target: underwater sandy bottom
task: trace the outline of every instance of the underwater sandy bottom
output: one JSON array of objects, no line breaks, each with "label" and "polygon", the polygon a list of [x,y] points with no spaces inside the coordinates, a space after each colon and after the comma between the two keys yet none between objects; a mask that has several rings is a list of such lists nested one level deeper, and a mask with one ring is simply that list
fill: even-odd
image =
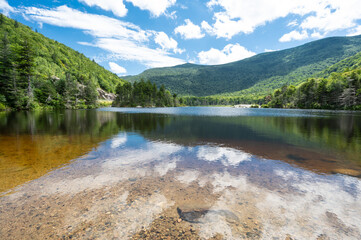
[{"label": "underwater sandy bottom", "polygon": [[204,145],[188,147],[168,142],[150,141],[136,134],[121,133],[116,137],[105,142],[88,154],[59,169],[9,191],[0,198],[0,239],[283,239],[361,239],[361,182],[359,178],[338,174],[321,174],[302,169],[280,161],[264,159],[238,149],[212,145]]}]

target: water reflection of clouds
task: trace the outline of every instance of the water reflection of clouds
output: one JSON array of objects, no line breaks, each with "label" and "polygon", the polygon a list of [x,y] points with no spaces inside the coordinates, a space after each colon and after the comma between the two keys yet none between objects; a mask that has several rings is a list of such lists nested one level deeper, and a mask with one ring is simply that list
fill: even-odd
[{"label": "water reflection of clouds", "polygon": [[111,148],[117,148],[122,145],[124,145],[127,141],[127,134],[125,133],[121,133],[119,134],[114,138],[112,140],[111,144]]},{"label": "water reflection of clouds", "polygon": [[[202,218],[203,223],[198,226],[203,237],[208,238],[217,233],[223,234],[227,239],[239,238],[236,225],[230,223],[224,216],[215,214],[220,211],[230,210],[240,218],[246,214],[248,218],[255,218],[262,225],[262,239],[271,239],[275,237],[283,239],[290,234],[297,239],[316,239],[324,233],[332,239],[360,239],[361,235],[361,196],[361,184],[359,179],[347,176],[322,176],[304,171],[304,175],[291,169],[287,171],[281,170],[276,167],[274,171],[275,176],[266,176],[271,177],[281,176],[285,183],[281,185],[292,187],[292,191],[285,191],[271,190],[254,184],[241,175],[232,175],[226,172],[220,174],[204,175],[199,177],[202,184],[208,181],[214,187],[214,191],[223,193],[218,201],[213,205],[209,213]],[[223,225],[228,222],[227,226]]]},{"label": "water reflection of clouds", "polygon": [[198,151],[197,156],[200,160],[213,161],[221,161],[224,166],[237,166],[240,162],[249,161],[251,160],[252,155],[249,154],[240,150],[233,149],[231,148],[221,147],[205,146],[201,146],[203,147],[199,147]]},{"label": "water reflection of clouds", "polygon": [[187,170],[178,175],[176,177],[177,180],[187,185],[198,179],[198,177],[200,174],[200,172],[195,170]]},{"label": "water reflection of clouds", "polygon": [[[294,194],[278,194],[274,191],[267,191],[266,198],[257,204],[258,208],[264,213],[263,217],[264,231],[269,236],[280,236],[292,232],[297,238],[306,239],[315,238],[322,234],[326,234],[332,238],[339,239],[343,239],[351,237],[357,238],[361,238],[361,227],[359,224],[361,221],[361,206],[360,189],[354,188],[354,191],[359,192],[355,195],[347,191],[343,182],[347,179],[355,184],[359,185],[360,181],[358,179],[346,176],[339,176],[335,178],[329,177],[321,178],[315,174],[305,174],[305,177],[299,175],[291,181],[291,186],[297,189],[298,193]],[[290,181],[290,176],[297,176],[288,171],[285,176],[285,181]],[[279,175],[279,171],[275,174]]]},{"label": "water reflection of clouds", "polygon": [[108,169],[112,169],[121,167],[129,165],[136,165],[149,163],[155,161],[159,161],[165,159],[169,159],[170,155],[174,154],[182,149],[182,147],[178,145],[168,143],[154,142],[148,142],[140,148],[128,149],[116,152],[113,151],[110,156],[107,157],[102,165],[103,168]]},{"label": "water reflection of clouds", "polygon": [[[326,234],[333,239],[361,238],[361,183],[359,179],[342,175],[324,176],[293,167],[282,162],[262,160],[242,151],[230,148],[210,146],[185,147],[171,143],[140,141],[132,145],[133,140],[140,137],[120,134],[108,144],[104,144],[89,156],[89,160],[83,159],[75,162],[67,169],[57,170],[58,175],[44,177],[33,184],[33,188],[44,194],[76,194],[83,191],[111,187],[123,181],[133,178],[167,176],[172,178],[185,185],[183,192],[195,187],[211,187],[210,193],[220,196],[196,225],[202,238],[209,238],[218,233],[223,234],[225,239],[238,239],[242,237],[242,223],[252,224],[257,221],[261,239],[271,239],[275,237],[283,239],[289,234],[297,239],[315,239],[322,234]],[[117,209],[112,217],[116,227],[112,235],[125,239],[129,234],[149,225],[157,215],[174,204],[160,191],[147,196],[142,196],[135,202],[130,205],[126,204],[128,193],[124,191],[118,197],[95,203],[90,208],[89,218],[69,218],[73,223],[95,219],[102,216],[109,209]],[[189,157],[202,164],[187,165]],[[172,183],[166,183],[159,188],[166,191]],[[31,183],[18,196],[31,189]],[[249,217],[255,221],[248,223]],[[200,196],[206,199],[210,196]]]},{"label": "water reflection of clouds", "polygon": [[154,167],[154,170],[161,176],[162,176],[166,175],[169,171],[174,170],[177,166],[177,161],[179,161],[179,158],[173,158],[172,160],[171,158],[169,162],[164,161],[158,164]]}]

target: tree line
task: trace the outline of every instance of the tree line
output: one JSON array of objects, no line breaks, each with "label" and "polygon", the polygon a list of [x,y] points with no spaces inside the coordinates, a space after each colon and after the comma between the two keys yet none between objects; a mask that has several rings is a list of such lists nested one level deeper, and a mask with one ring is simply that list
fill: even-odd
[{"label": "tree line", "polygon": [[179,102],[187,106],[220,106],[231,105],[246,104],[250,104],[255,103],[260,104],[264,103],[264,99],[260,97],[253,97],[253,98],[247,95],[247,96],[230,97],[226,96],[215,96],[199,97],[189,96],[183,97],[179,99]]},{"label": "tree line", "polygon": [[321,109],[334,109],[357,110],[361,110],[361,70],[360,68],[342,73],[332,73],[329,78],[322,78],[318,79],[312,78],[297,86],[286,85],[281,88],[276,90],[273,94],[265,97],[265,103],[264,107],[281,108]]},{"label": "tree line", "polygon": [[149,80],[145,82],[143,78],[141,81],[132,83],[127,82],[123,84],[118,84],[116,91],[117,96],[114,102],[113,101],[113,106],[118,107],[134,107],[138,106],[147,107],[172,107],[181,105],[178,98],[177,99],[177,94],[171,94],[163,85],[158,89],[155,83],[151,83]]}]

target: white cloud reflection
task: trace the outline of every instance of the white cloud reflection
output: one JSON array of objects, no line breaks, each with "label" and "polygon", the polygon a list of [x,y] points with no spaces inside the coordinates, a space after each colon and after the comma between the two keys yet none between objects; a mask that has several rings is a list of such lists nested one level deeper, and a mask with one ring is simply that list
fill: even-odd
[{"label": "white cloud reflection", "polygon": [[117,137],[113,138],[111,144],[111,148],[117,148],[122,145],[124,145],[127,141],[127,134],[125,133],[120,133]]},{"label": "white cloud reflection", "polygon": [[224,166],[236,166],[240,163],[246,161],[250,161],[252,155],[242,151],[230,148],[220,147],[202,146],[204,147],[199,147],[198,154],[197,152],[197,157],[202,160],[211,161],[221,161]]}]

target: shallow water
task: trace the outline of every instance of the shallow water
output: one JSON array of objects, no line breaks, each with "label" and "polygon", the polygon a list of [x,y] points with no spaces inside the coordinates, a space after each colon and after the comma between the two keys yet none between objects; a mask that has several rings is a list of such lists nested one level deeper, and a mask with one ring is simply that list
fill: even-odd
[{"label": "shallow water", "polygon": [[0,114],[0,183],[2,195],[0,199],[0,239],[52,239],[56,238],[105,239],[283,239],[289,237],[296,239],[361,239],[361,113],[349,112],[258,109],[204,108],[157,108],[153,109],[109,108],[92,111],[76,111]]}]

